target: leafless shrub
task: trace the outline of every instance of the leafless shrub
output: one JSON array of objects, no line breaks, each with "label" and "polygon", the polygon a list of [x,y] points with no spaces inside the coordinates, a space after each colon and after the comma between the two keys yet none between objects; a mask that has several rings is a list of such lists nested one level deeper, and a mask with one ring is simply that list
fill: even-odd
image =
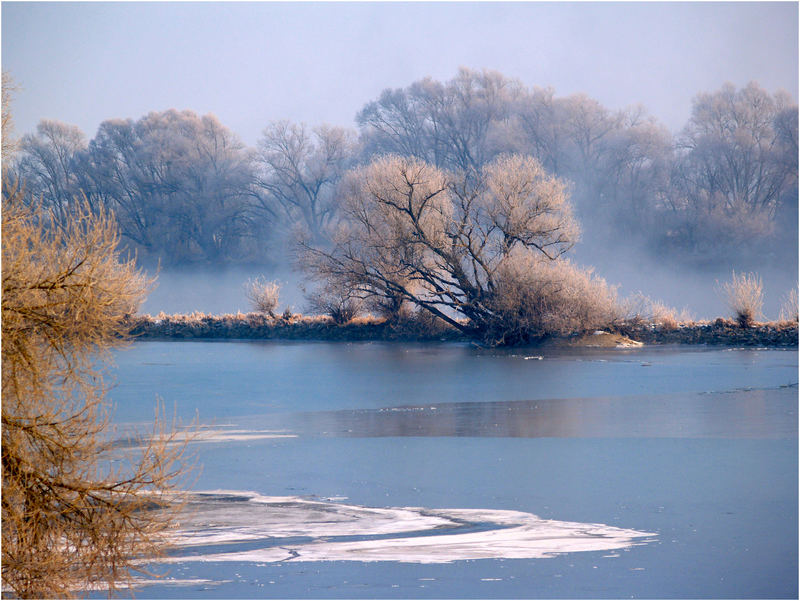
[{"label": "leafless shrub", "polygon": [[626,320],[632,322],[646,322],[661,325],[664,329],[673,330],[680,324],[694,321],[693,317],[686,308],[680,311],[660,301],[651,298],[639,291],[620,302]]},{"label": "leafless shrub", "polygon": [[653,319],[654,323],[660,323],[665,330],[674,330],[678,328],[678,321],[672,309],[662,304],[659,308],[659,313],[655,315]]},{"label": "leafless shrub", "polygon": [[109,468],[110,453],[118,454],[108,441],[109,407],[105,400],[101,366],[109,357],[109,349],[123,344],[127,331],[124,318],[136,311],[149,285],[132,261],[120,262],[116,250],[118,239],[112,216],[102,211],[91,212],[87,203],[75,202],[70,220],[57,225],[35,202],[28,204],[17,187],[4,188],[2,224],[2,586],[19,597],[69,597],[97,583],[105,583],[112,593],[120,582],[128,582],[132,570],[141,570],[136,558],[158,556],[167,543],[177,477],[182,473],[181,456],[184,447],[157,422],[152,438],[118,470]]},{"label": "leafless shrub", "polygon": [[547,260],[530,252],[514,252],[502,263],[496,275],[497,286],[490,303],[495,315],[488,333],[489,341],[495,344],[514,344],[550,335],[561,335],[609,326],[619,312],[615,289],[607,284],[603,279],[593,275],[592,270],[581,268],[564,259]]},{"label": "leafless shrub", "polygon": [[330,316],[337,325],[346,324],[359,314],[363,307],[362,299],[343,286],[338,286],[330,281],[320,289],[306,295],[309,310],[315,313]]},{"label": "leafless shrub", "polygon": [[762,316],[763,296],[763,287],[761,279],[755,273],[739,274],[733,271],[731,280],[722,284],[721,290],[739,326],[743,328],[751,327],[757,319]]},{"label": "leafless shrub", "polygon": [[[369,311],[373,312],[390,323],[394,323],[411,318],[413,311],[411,303],[405,299],[402,295],[395,293],[388,292],[382,295],[372,295],[367,297],[364,302],[364,308]],[[406,283],[405,286],[411,288],[410,284]]]},{"label": "leafless shrub", "polygon": [[797,323],[798,321],[798,288],[794,288],[783,295],[779,316],[779,320]]},{"label": "leafless shrub", "polygon": [[276,281],[268,281],[261,276],[250,280],[245,284],[245,294],[253,307],[257,312],[274,317],[278,304],[281,285]]}]

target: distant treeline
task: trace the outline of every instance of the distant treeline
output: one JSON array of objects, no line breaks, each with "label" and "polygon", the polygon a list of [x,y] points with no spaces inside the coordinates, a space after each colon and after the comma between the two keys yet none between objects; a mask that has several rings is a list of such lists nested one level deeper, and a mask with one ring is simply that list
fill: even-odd
[{"label": "distant treeline", "polygon": [[21,179],[29,197],[39,197],[60,215],[82,195],[92,206],[112,209],[126,244],[144,259],[159,259],[165,264],[272,261],[295,233],[323,243],[336,226],[340,214],[337,187],[345,172],[386,154],[411,155],[448,172],[476,173],[503,153],[535,156],[547,171],[571,183],[571,197],[586,233],[596,240],[638,239],[655,252],[714,261],[733,251],[771,249],[797,235],[798,107],[788,93],[769,94],[753,82],[741,90],[730,85],[695,97],[689,122],[675,137],[641,108],[612,111],[582,93],[558,98],[551,88],[530,88],[497,72],[462,69],[451,81],[420,80],[403,89],[388,89],[357,112],[357,129],[276,122],[267,125],[255,149],[247,147],[211,114],[201,117],[190,111],[153,112],[138,119],[105,120],[91,141],[76,127],[55,121],[41,121],[35,133],[24,136],[6,172]]}]

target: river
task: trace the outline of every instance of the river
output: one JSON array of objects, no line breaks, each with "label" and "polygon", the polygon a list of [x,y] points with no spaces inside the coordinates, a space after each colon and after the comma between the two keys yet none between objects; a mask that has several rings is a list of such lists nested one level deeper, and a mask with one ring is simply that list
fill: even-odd
[{"label": "river", "polygon": [[187,514],[178,533],[180,546],[158,567],[170,569],[165,581],[140,583],[137,598],[792,598],[798,597],[798,359],[796,350],[647,347],[635,349],[483,349],[465,344],[226,342],[139,342],[115,355],[115,420],[122,431],[151,421],[157,396],[185,422],[197,418],[200,430],[190,448],[200,464]]}]

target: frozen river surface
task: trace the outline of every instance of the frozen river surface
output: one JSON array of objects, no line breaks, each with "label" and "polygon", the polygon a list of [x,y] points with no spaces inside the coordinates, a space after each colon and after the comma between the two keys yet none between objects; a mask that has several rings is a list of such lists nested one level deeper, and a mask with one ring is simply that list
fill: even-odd
[{"label": "frozen river surface", "polygon": [[175,550],[167,560],[168,578],[136,590],[139,598],[797,598],[798,548],[797,352],[793,350],[747,350],[664,347],[629,350],[487,350],[461,345],[240,342],[142,342],[116,354],[114,398],[117,424],[146,423],[158,396],[186,422],[197,415],[201,428],[191,448],[202,465]]}]

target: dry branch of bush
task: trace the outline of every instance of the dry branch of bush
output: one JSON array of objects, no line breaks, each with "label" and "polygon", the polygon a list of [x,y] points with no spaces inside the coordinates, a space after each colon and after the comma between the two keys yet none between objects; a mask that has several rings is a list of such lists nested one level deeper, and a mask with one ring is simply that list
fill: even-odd
[{"label": "dry branch of bush", "polygon": [[310,310],[325,316],[329,316],[335,324],[342,325],[351,321],[361,312],[364,305],[362,298],[345,285],[329,281],[317,290],[306,294],[306,299]]},{"label": "dry branch of bush", "polygon": [[731,280],[722,284],[721,290],[736,320],[740,327],[751,327],[755,321],[763,316],[762,310],[763,304],[763,285],[760,277],[753,273],[743,273],[737,274],[734,270]]},{"label": "dry branch of bush", "polygon": [[490,306],[495,316],[489,325],[486,338],[491,343],[502,344],[526,342],[546,336],[567,334],[606,327],[615,320],[618,313],[616,290],[594,274],[591,269],[583,269],[564,259],[548,260],[528,251],[521,249],[510,255],[500,266],[496,275],[496,289]]},{"label": "dry branch of bush", "polygon": [[785,294],[782,298],[781,306],[779,314],[779,320],[784,321],[798,323],[798,288],[793,288]]},{"label": "dry branch of bush", "polygon": [[162,421],[157,423],[152,438],[136,456],[121,456],[114,450],[119,469],[110,468],[109,413],[100,365],[109,358],[108,350],[123,343],[127,332],[123,321],[140,303],[149,284],[131,261],[119,262],[116,251],[118,239],[111,215],[91,212],[87,203],[75,203],[70,220],[56,225],[47,211],[25,205],[19,188],[7,187],[4,191],[2,217],[2,585],[19,597],[68,597],[99,583],[107,585],[110,591],[130,579],[134,558],[159,554],[164,547],[172,511],[150,511],[154,507],[172,507],[176,479],[182,472],[181,457],[184,445],[172,445]]},{"label": "dry branch of bush", "polygon": [[680,311],[648,296],[640,291],[626,298],[621,303],[621,308],[626,320],[633,323],[646,322],[658,325],[667,330],[674,330],[681,324],[693,323],[694,319],[686,308]]},{"label": "dry branch of bush", "polygon": [[245,285],[245,294],[253,307],[258,312],[274,317],[279,302],[280,284],[276,281],[267,281],[263,277],[259,277],[248,281]]}]

